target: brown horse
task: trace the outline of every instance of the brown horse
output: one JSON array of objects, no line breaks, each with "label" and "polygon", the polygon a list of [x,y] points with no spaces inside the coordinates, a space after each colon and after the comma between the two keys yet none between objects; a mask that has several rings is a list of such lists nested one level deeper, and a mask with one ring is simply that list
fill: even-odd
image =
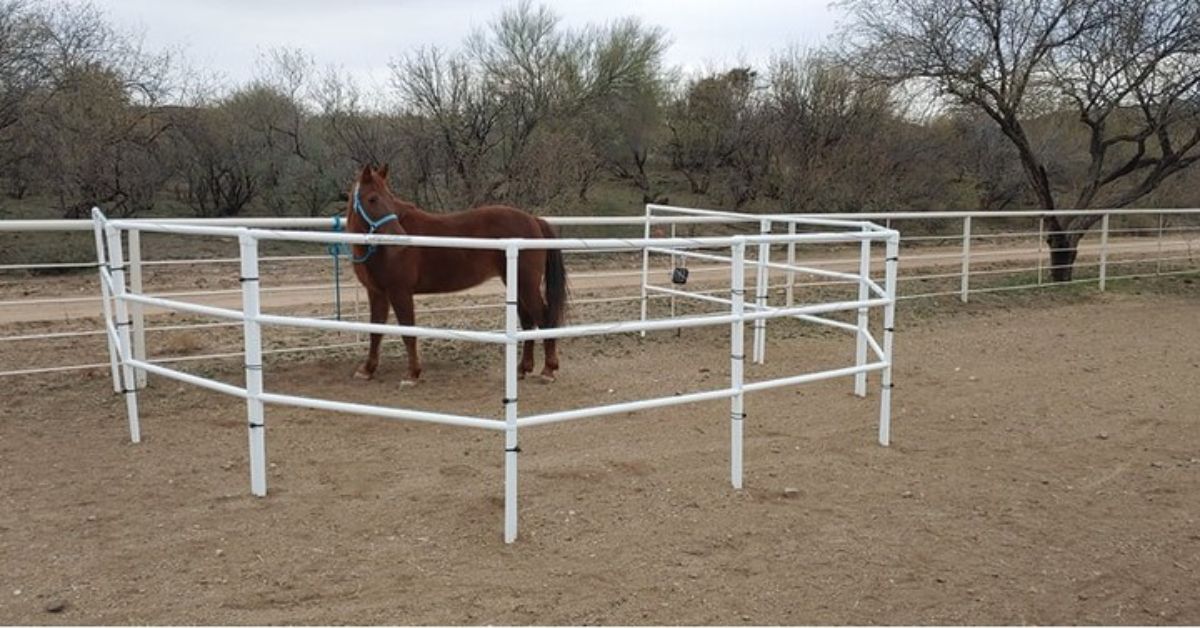
[{"label": "brown horse", "polygon": [[[506,259],[504,251],[401,246],[352,245],[355,274],[368,292],[371,323],[387,323],[389,304],[401,325],[414,325],[414,294],[455,292],[478,285],[493,277],[506,278]],[[351,191],[347,211],[347,231],[354,233],[377,233],[480,238],[556,238],[555,231],[546,221],[509,206],[488,206],[442,215],[428,213],[411,203],[397,199],[387,184],[388,167],[386,163],[380,170],[365,165]],[[562,323],[567,297],[566,273],[561,250],[522,250],[518,257],[518,311],[522,329],[555,327]],[[380,334],[371,334],[367,361],[355,371],[355,377],[372,379],[379,362]],[[422,372],[415,337],[404,336],[409,372],[402,383],[415,383]],[[559,365],[555,339],[544,340],[545,362],[541,377],[552,382]],[[521,378],[534,369],[534,341],[526,341],[519,369]],[[544,278],[545,294],[541,290]]]}]

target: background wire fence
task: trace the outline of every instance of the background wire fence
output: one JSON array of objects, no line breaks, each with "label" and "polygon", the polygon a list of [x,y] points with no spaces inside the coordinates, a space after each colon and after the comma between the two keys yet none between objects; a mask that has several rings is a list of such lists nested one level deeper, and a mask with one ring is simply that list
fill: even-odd
[{"label": "background wire fence", "polygon": [[[820,215],[815,217],[871,220],[901,230],[900,300],[953,296],[965,301],[976,294],[1090,285],[1103,290],[1107,281],[1140,277],[1185,276],[1200,272],[1200,209],[1095,210],[1109,216],[1082,239],[1071,282],[1051,282],[1048,250],[1039,212],[950,212]],[[2,221],[0,235],[6,243],[0,269],[0,378],[108,367],[107,347],[101,320],[90,221]],[[366,320],[365,296],[344,253],[335,256],[323,245],[264,242],[262,262],[264,311],[351,320]],[[237,247],[217,239],[146,233],[139,244],[143,287],[147,294],[213,305],[236,303],[241,293],[236,280]],[[571,315],[576,322],[596,321],[637,310],[641,299],[641,256],[627,253],[592,251],[568,255],[573,293]],[[167,364],[241,358],[235,323],[145,308],[144,344],[153,362]],[[563,237],[600,237],[652,235],[684,237],[761,232],[759,215],[702,218],[657,211],[648,226],[646,217],[550,217]],[[468,321],[481,329],[499,329],[502,312],[493,297],[501,291],[498,281],[465,294],[418,296],[419,317],[431,324]],[[263,353],[280,358],[317,351],[357,350],[367,339],[359,334],[307,331],[267,338]],[[670,275],[675,266],[689,266],[688,283],[674,288],[699,293],[712,292],[728,278],[728,265],[651,254],[649,281],[671,287]],[[774,269],[769,274],[770,303],[783,303],[789,291],[797,303],[853,293],[855,286],[836,280],[793,277]],[[854,270],[859,260],[856,246],[821,246],[817,251],[796,247],[795,259],[807,266],[838,271]],[[331,230],[332,219],[185,220],[182,222]],[[704,305],[652,292],[648,305],[652,312],[699,311]],[[789,252],[777,245],[770,250],[772,261],[783,262]],[[883,260],[878,250],[871,267],[881,277]],[[782,234],[787,225],[777,224],[771,230]]]}]

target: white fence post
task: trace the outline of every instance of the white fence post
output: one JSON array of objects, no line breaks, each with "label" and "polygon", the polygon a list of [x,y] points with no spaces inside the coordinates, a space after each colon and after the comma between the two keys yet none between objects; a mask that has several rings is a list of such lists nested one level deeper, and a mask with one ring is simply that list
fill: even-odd
[{"label": "white fence post", "polygon": [[1160,275],[1162,271],[1163,253],[1163,238],[1165,213],[1159,213],[1159,222],[1158,226],[1156,267],[1155,274]]},{"label": "white fence post", "polygon": [[[642,253],[642,267],[641,290],[640,319],[643,323],[647,320],[648,298],[649,268],[649,249],[643,246]],[[652,212],[651,205],[647,204],[645,209],[643,238],[649,239],[651,232],[651,220]],[[646,330],[640,331],[640,337],[646,337]]]},{"label": "white fence post", "polygon": [[105,326],[105,335],[109,352],[112,385],[114,392],[118,393],[122,392],[118,362],[118,349],[112,336],[108,331],[109,327],[116,329],[112,311],[112,297],[107,278],[111,278],[111,270],[106,252],[103,217],[98,208],[93,208],[93,228],[97,257],[97,262],[100,279],[102,310]]},{"label": "white fence post", "polygon": [[962,250],[962,263],[961,278],[960,299],[964,304],[969,301],[970,252],[971,222],[971,216],[964,217],[963,227]]},{"label": "white fence post", "polygon": [[[130,270],[130,284],[132,292],[136,294],[143,294],[142,255],[141,239],[139,230],[128,230],[128,239]],[[141,303],[134,302],[129,304],[132,316],[133,352],[134,358],[140,361],[146,361],[145,328],[144,309]],[[136,384],[139,389],[146,387],[147,375],[143,369],[135,369]]]},{"label": "white fence post", "polygon": [[[757,312],[765,311],[768,298],[769,275],[770,243],[763,241],[759,243],[756,259],[756,277],[755,304]],[[761,364],[765,363],[766,328],[767,322],[765,318],[757,318],[754,322],[753,355],[755,364]],[[760,235],[770,235],[773,224],[768,220],[761,220],[760,225]]]},{"label": "white fence post", "polygon": [[[785,303],[786,307],[792,307],[794,303],[794,295],[795,273],[794,268],[796,260],[796,242],[789,242],[787,245],[787,261],[788,269],[786,275],[786,288]],[[787,235],[795,235],[797,231],[797,225],[794,219],[789,221]]]},{"label": "white fence post", "polygon": [[136,389],[136,380],[133,369],[128,362],[132,355],[131,346],[130,319],[127,304],[124,298],[125,290],[125,275],[120,232],[110,225],[105,225],[106,231],[113,289],[115,315],[122,375],[121,386],[126,402],[131,442],[140,443],[140,425]]},{"label": "white fence post", "polygon": [[1037,247],[1037,286],[1043,285],[1043,272],[1044,232],[1044,216],[1037,219],[1038,224]]},{"label": "white fence post", "polygon": [[258,318],[260,314],[260,293],[258,259],[258,241],[244,230],[239,236],[240,260],[241,265],[240,280],[242,286],[245,382],[248,424],[250,477],[252,495],[266,496],[265,414],[261,396],[263,392],[263,363],[261,347],[261,328]]},{"label": "white fence post", "polygon": [[731,484],[736,489],[741,489],[743,485],[743,426],[745,415],[744,409],[743,376],[745,357],[744,338],[745,242],[739,238],[731,246],[731,314],[734,318],[731,324],[730,348],[731,352],[731,388],[736,392],[731,398]]},{"label": "white fence post", "polygon": [[517,359],[519,344],[516,336],[518,332],[518,273],[519,249],[516,244],[509,244],[506,250],[506,285],[505,332],[508,337],[505,346],[505,396],[503,401],[505,412],[505,466],[504,543],[512,543],[517,539],[518,525],[517,483],[518,459],[519,448],[517,426],[518,412],[518,394]]},{"label": "white fence post", "polygon": [[[869,320],[869,309],[864,306],[857,309],[856,360],[856,366],[860,368],[866,364],[867,354],[867,339]],[[871,240],[865,239],[861,242],[860,255],[858,300],[863,303],[870,298],[870,292],[867,282],[870,277],[871,251]],[[855,374],[854,385],[854,394],[860,397],[865,397],[867,393],[868,374],[864,371]],[[864,235],[870,232],[865,226],[863,230]]]},{"label": "white fence post", "polygon": [[896,292],[899,256],[899,233],[895,232],[888,240],[886,246],[885,271],[885,290],[888,300],[884,310],[884,334],[882,347],[886,364],[881,373],[881,396],[879,434],[879,443],[884,446],[888,446],[890,442],[891,398],[893,386],[893,348],[895,317]]},{"label": "white fence post", "polygon": [[1109,225],[1110,214],[1106,213],[1102,216],[1101,225],[1101,237],[1100,250],[1099,273],[1099,291],[1105,291],[1106,287],[1108,247]]}]

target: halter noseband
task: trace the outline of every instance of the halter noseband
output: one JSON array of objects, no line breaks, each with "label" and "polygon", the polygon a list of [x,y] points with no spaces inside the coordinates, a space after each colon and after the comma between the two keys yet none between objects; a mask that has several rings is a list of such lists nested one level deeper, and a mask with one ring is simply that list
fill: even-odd
[{"label": "halter noseband", "polygon": [[[369,225],[368,235],[374,234],[382,226],[391,221],[398,221],[398,217],[395,213],[391,213],[377,220],[373,220],[366,212],[360,200],[359,185],[357,182],[354,189],[353,206],[358,215]],[[352,255],[351,259],[353,263],[359,264],[364,263],[372,256],[379,246],[374,244],[368,244],[366,253],[360,257]]]}]

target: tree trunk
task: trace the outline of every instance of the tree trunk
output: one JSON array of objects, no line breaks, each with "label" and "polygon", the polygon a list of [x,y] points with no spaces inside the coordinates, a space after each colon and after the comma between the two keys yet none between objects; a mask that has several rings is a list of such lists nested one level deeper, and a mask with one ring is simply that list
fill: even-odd
[{"label": "tree trunk", "polygon": [[1078,243],[1082,234],[1072,233],[1064,233],[1060,230],[1054,230],[1047,233],[1046,240],[1050,248],[1050,259],[1051,265],[1050,272],[1052,280],[1056,282],[1068,282],[1072,280],[1073,268],[1078,252]]}]

